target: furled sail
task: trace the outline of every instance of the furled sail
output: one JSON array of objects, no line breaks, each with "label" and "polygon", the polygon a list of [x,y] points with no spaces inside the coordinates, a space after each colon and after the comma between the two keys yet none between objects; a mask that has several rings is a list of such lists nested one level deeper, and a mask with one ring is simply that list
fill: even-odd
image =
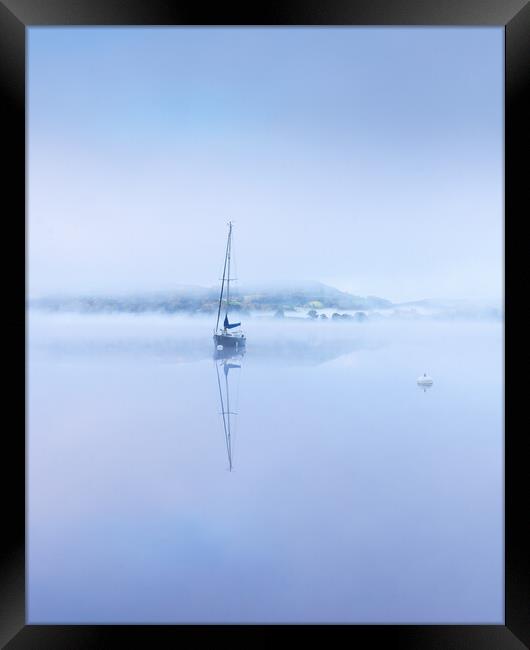
[{"label": "furled sail", "polygon": [[240,322],[231,324],[229,324],[228,317],[229,316],[225,316],[224,323],[224,327],[228,329],[231,329],[240,326],[241,324]]}]

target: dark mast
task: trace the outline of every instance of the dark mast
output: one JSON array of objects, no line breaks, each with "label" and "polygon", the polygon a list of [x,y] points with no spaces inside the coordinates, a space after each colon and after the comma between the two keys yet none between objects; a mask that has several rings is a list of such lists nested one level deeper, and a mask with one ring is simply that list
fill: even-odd
[{"label": "dark mast", "polygon": [[225,282],[226,284],[226,306],[223,331],[240,326],[241,322],[230,324],[228,318],[229,303],[230,297],[230,281],[237,279],[230,277],[231,256],[232,240],[232,221],[228,221],[229,228],[225,256],[221,289],[219,301],[216,328],[216,334],[219,330],[219,323],[223,297]]},{"label": "dark mast", "polygon": [[230,220],[229,225],[229,231],[227,241],[224,264],[221,288],[219,301],[217,318],[216,327],[216,332],[218,331],[218,327],[220,316],[221,309],[226,275],[227,265],[228,263],[227,297],[226,316],[228,312],[229,286],[230,276],[230,253],[231,241],[232,227],[232,223]]}]

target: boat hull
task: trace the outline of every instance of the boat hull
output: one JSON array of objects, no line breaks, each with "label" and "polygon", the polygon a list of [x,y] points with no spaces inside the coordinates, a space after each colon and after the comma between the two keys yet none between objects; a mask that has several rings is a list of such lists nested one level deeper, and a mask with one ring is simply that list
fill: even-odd
[{"label": "boat hull", "polygon": [[229,348],[235,350],[244,348],[246,343],[246,339],[243,334],[237,335],[214,334],[213,339],[216,347],[219,345],[223,346],[223,349]]}]

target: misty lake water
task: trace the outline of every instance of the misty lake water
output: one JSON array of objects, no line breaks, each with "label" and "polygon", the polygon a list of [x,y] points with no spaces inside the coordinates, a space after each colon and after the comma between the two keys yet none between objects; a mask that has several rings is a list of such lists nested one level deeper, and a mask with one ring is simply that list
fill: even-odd
[{"label": "misty lake water", "polygon": [[[280,623],[502,623],[504,615],[503,497],[503,324],[498,322],[440,322],[430,321],[354,323],[279,321],[250,318],[244,323],[248,341],[246,354],[229,367],[213,358],[212,323],[209,319],[151,315],[108,315],[28,313],[28,524],[27,571],[28,623]],[[419,389],[415,379],[426,371],[435,380],[431,389]],[[221,410],[232,410],[229,450]],[[229,384],[230,409],[220,399]]]}]

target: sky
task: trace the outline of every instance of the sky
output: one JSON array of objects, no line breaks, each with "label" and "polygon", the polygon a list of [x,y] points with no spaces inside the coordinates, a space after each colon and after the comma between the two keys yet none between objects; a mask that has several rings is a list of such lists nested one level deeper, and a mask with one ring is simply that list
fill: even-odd
[{"label": "sky", "polygon": [[234,220],[234,249],[240,285],[285,285],[319,281],[359,295],[375,295],[396,301],[434,298],[503,299],[503,137],[504,37],[502,28],[58,28],[30,27],[28,41],[28,296],[62,293],[166,291],[182,285],[217,286],[222,267],[228,220]]}]

